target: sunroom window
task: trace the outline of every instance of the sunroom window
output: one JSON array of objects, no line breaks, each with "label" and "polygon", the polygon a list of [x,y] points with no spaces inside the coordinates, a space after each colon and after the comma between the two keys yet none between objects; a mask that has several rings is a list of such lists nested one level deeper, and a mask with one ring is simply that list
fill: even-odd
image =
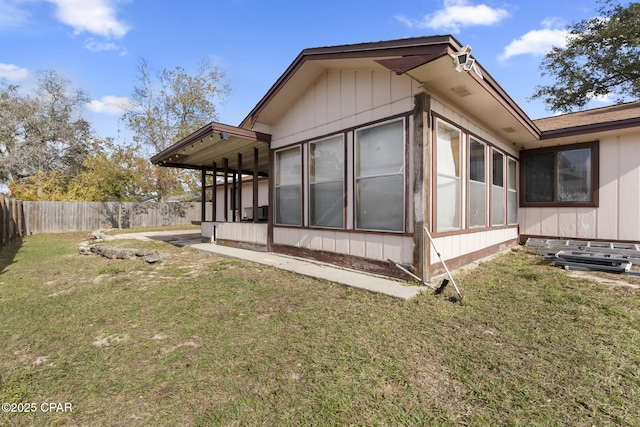
[{"label": "sunroom window", "polygon": [[469,227],[486,227],[487,200],[486,181],[486,148],[484,144],[470,137],[469,147]]},{"label": "sunroom window", "polygon": [[355,135],[355,194],[356,228],[361,230],[404,231],[405,146],[405,129],[403,119],[356,130]]},{"label": "sunroom window", "polygon": [[496,150],[492,150],[492,225],[504,225],[505,221],[505,199],[504,166],[504,155]]},{"label": "sunroom window", "polygon": [[309,221],[311,226],[343,228],[344,224],[344,141],[343,134],[319,141],[309,142]]},{"label": "sunroom window", "polygon": [[442,232],[446,231],[457,230],[461,228],[460,210],[461,196],[461,131],[455,128],[442,121],[438,120],[437,129],[436,158],[437,180],[437,207],[436,211],[437,231]]},{"label": "sunroom window", "polygon": [[289,149],[275,152],[275,223],[283,225],[301,225],[302,215],[302,194],[301,149],[297,147]]},{"label": "sunroom window", "polygon": [[517,189],[517,161],[509,157],[508,159],[507,193],[508,193],[507,198],[508,207],[507,208],[507,220],[508,224],[517,224],[517,212],[518,208]]}]

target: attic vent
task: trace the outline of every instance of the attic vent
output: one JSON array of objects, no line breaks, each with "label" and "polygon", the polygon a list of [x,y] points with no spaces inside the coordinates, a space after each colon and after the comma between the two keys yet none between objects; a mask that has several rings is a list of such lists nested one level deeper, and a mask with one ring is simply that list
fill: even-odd
[{"label": "attic vent", "polygon": [[469,89],[469,88],[463,85],[458,85],[460,86],[453,87],[452,89],[458,96],[463,98],[467,96],[472,95],[472,93]]},{"label": "attic vent", "polygon": [[502,128],[502,132],[503,131],[506,133],[513,133],[517,131],[512,127],[505,127],[507,128]]}]

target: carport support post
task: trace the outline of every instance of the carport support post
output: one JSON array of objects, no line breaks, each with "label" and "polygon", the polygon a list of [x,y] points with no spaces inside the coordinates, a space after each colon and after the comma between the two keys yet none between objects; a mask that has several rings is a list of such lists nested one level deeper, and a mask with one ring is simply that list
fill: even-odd
[{"label": "carport support post", "polygon": [[206,169],[202,167],[201,172],[201,223],[205,222],[206,220]]},{"label": "carport support post", "polygon": [[224,214],[223,216],[224,222],[228,222],[228,158],[224,158],[223,166],[224,168]]},{"label": "carport support post", "polygon": [[254,147],[253,172],[253,222],[258,222],[258,202],[259,197],[258,186],[258,173],[259,165],[258,148]]},{"label": "carport support post", "polygon": [[238,152],[238,178],[237,201],[237,208],[239,217],[239,221],[242,221],[243,214],[242,203],[242,154]]},{"label": "carport support post", "polygon": [[216,162],[213,162],[213,173],[212,196],[212,220],[214,223],[217,219],[216,217],[217,203],[217,166]]}]

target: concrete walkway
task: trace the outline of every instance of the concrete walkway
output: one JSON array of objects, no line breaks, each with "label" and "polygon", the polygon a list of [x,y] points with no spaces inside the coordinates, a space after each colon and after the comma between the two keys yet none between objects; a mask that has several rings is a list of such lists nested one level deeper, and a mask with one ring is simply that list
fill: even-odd
[{"label": "concrete walkway", "polygon": [[201,251],[219,256],[234,258],[271,266],[303,275],[323,279],[344,285],[387,295],[406,300],[412,299],[423,291],[430,288],[423,286],[409,286],[399,281],[387,278],[312,260],[267,252],[263,252],[248,250],[208,243],[201,243],[200,232],[186,231],[146,232],[114,235],[108,236],[116,238],[134,238],[144,240],[164,240],[178,246],[187,246]]}]

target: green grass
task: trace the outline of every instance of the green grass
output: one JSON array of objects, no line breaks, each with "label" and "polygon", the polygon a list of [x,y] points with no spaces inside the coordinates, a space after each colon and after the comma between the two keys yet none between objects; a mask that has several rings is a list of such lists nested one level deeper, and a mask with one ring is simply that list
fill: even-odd
[{"label": "green grass", "polygon": [[450,302],[452,289],[439,298],[429,293],[407,302],[240,261],[219,258],[160,242],[117,241],[118,247],[141,246],[170,253],[171,257],[151,266],[140,260],[114,260],[77,254],[76,246],[85,234],[31,235],[20,246],[6,249],[0,256],[0,401],[14,403],[71,402],[72,413],[0,414],[0,425],[32,426],[65,425],[194,425],[272,425],[277,426],[344,425],[480,426],[559,425],[640,426],[640,291],[628,288],[604,286],[590,280],[568,278],[564,272],[523,251],[508,253],[456,278],[466,299],[461,305]]}]

